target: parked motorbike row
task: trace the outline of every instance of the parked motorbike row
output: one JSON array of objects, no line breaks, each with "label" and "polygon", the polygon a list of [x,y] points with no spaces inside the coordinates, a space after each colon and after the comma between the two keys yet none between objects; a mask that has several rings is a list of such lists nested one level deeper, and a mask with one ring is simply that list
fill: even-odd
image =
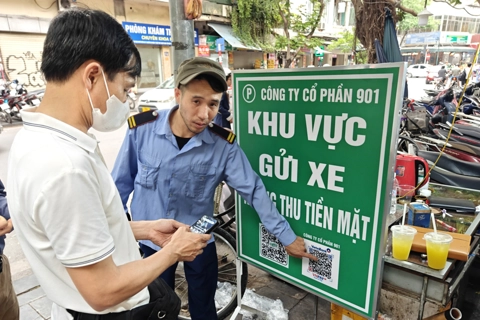
[{"label": "parked motorbike row", "polygon": [[19,83],[17,79],[12,81],[0,84],[0,121],[12,123],[13,119],[22,120],[20,111],[25,108],[34,107],[39,105],[44,93],[44,90],[40,90],[28,93],[28,91],[24,88],[23,84]]},{"label": "parked motorbike row", "polygon": [[452,86],[443,90],[425,90],[427,96],[418,101],[406,99],[403,106],[398,146],[399,152],[414,153],[427,161],[429,167],[433,167],[429,177],[430,181],[441,184],[480,191],[480,83],[476,83],[465,88],[465,92],[460,105],[459,103],[463,90],[461,86]]}]

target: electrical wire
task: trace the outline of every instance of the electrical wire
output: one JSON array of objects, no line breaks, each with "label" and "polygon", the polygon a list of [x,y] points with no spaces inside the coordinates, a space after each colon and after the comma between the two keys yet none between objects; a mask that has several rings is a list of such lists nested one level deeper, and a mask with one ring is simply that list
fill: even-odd
[{"label": "electrical wire", "polygon": [[54,0],[50,6],[46,8],[43,7],[38,4],[37,0],[34,0],[35,4],[42,9],[47,10],[51,8],[57,1],[58,0]]}]

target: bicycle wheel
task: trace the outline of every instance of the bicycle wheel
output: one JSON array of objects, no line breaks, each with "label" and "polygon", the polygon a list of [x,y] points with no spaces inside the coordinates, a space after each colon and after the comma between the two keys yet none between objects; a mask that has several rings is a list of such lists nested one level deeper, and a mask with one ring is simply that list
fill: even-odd
[{"label": "bicycle wheel", "polygon": [[[218,319],[221,320],[229,316],[233,312],[237,305],[237,292],[236,287],[237,283],[236,254],[236,240],[225,230],[217,228],[213,233],[214,234],[218,261],[218,283],[222,285],[228,282],[236,288],[229,292],[232,294],[229,300],[225,305],[217,306],[217,311]],[[186,320],[191,319],[188,309],[188,286],[186,281],[182,261],[178,265],[175,275],[175,291],[181,300],[181,309],[179,319]],[[248,274],[247,264],[242,262],[241,292],[243,296],[246,289]],[[219,287],[217,287],[217,292],[219,292]]]}]

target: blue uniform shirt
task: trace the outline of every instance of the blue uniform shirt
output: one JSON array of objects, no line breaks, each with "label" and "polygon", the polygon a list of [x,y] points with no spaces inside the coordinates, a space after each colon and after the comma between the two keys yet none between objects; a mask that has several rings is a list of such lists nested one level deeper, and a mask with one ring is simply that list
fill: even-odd
[{"label": "blue uniform shirt", "polygon": [[[7,203],[6,194],[4,186],[1,180],[0,183],[0,216],[4,217],[6,220],[10,219],[10,216]],[[4,254],[3,253],[3,250],[5,246],[5,235],[1,236],[0,237],[0,255]]]},{"label": "blue uniform shirt", "polygon": [[[290,244],[295,240],[296,236],[287,221],[280,214],[268,196],[264,184],[252,168],[245,155],[236,142],[231,144],[207,129],[191,138],[180,151],[170,127],[169,120],[170,112],[179,107],[175,107],[171,110],[162,110],[155,121],[140,126],[134,129],[129,129],[115,163],[112,175],[125,207],[132,190],[133,196],[130,208],[133,220],[174,219],[190,226],[204,215],[213,216],[213,199],[215,190],[220,182],[224,181],[238,192],[256,211],[265,227],[281,241],[285,246]],[[158,251],[158,247],[149,241],[140,241]]]}]

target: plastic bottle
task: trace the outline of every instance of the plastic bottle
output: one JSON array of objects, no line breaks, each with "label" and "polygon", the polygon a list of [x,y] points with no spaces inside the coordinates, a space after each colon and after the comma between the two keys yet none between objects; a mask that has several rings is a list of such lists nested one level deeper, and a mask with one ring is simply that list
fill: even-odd
[{"label": "plastic bottle", "polygon": [[394,214],[396,213],[397,205],[397,190],[399,186],[399,183],[397,179],[396,178],[396,173],[394,173],[394,177],[392,190],[391,195],[391,203],[390,214]]}]

